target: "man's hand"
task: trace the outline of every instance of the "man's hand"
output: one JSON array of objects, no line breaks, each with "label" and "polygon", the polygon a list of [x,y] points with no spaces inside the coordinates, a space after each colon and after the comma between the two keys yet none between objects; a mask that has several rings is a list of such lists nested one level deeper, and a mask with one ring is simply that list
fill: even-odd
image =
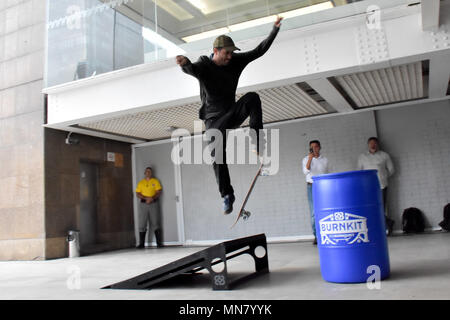
[{"label": "man's hand", "polygon": [[314,153],[313,152],[309,152],[308,157],[307,163],[306,164],[306,168],[307,170],[311,170],[311,163],[314,156]]},{"label": "man's hand", "polygon": [[277,16],[277,20],[275,21],[274,26],[278,28],[281,26],[281,22],[283,19],[283,17]]},{"label": "man's hand", "polygon": [[146,204],[149,204],[153,202],[153,198],[151,197],[146,197]]},{"label": "man's hand", "polygon": [[187,63],[188,59],[184,56],[183,55],[179,55],[177,56],[176,57],[176,63],[181,66],[183,66]]}]

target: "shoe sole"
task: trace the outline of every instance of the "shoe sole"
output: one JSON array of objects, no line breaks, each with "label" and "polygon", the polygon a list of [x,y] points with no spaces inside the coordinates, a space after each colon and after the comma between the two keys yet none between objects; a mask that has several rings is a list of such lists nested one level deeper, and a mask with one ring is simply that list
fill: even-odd
[{"label": "shoe sole", "polygon": [[228,214],[232,213],[233,209],[233,204],[235,200],[234,201],[233,200],[229,210],[227,211],[223,211],[224,216],[225,215],[229,215]]}]

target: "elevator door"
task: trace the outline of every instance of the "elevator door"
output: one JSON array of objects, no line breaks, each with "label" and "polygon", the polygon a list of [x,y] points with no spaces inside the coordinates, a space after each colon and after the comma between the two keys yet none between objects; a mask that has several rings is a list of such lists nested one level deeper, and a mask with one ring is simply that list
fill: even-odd
[{"label": "elevator door", "polygon": [[96,164],[84,162],[80,162],[80,217],[79,221],[80,237],[80,245],[82,251],[86,246],[96,244],[97,226],[97,217],[98,195],[98,165]]}]

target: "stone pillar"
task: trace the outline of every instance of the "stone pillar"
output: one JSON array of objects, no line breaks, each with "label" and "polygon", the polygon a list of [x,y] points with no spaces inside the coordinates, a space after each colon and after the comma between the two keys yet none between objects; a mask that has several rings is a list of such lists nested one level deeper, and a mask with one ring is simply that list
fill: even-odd
[{"label": "stone pillar", "polygon": [[44,101],[42,93],[45,57],[46,0],[32,0],[12,1],[0,1],[0,260],[45,260],[44,165],[44,130],[42,126],[44,122]]}]

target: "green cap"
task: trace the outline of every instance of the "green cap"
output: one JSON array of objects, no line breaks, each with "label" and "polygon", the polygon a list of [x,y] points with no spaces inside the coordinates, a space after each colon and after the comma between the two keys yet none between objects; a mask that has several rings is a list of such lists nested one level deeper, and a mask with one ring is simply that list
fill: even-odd
[{"label": "green cap", "polygon": [[213,46],[213,48],[224,48],[231,51],[237,50],[241,50],[240,49],[236,47],[232,39],[228,36],[224,35],[221,35],[215,39]]}]

